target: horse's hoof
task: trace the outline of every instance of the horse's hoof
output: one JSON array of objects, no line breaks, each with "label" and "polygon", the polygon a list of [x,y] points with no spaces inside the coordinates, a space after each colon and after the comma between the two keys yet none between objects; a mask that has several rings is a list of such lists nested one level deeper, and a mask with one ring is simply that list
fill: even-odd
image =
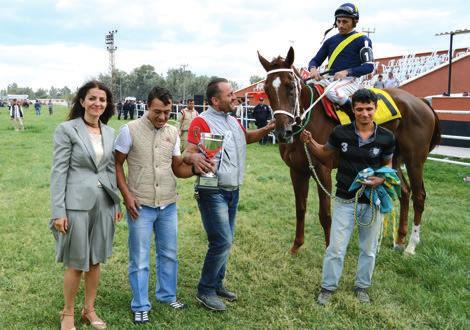
[{"label": "horse's hoof", "polygon": [[409,256],[410,257],[415,255],[416,253],[414,248],[407,247],[404,252],[405,257],[406,256]]},{"label": "horse's hoof", "polygon": [[404,244],[400,244],[394,243],[394,245],[393,250],[397,252],[401,252],[400,253],[404,251],[405,249],[405,248]]},{"label": "horse's hoof", "polygon": [[293,246],[290,250],[290,254],[293,256],[297,256],[297,255],[299,251],[299,247],[297,247]]}]

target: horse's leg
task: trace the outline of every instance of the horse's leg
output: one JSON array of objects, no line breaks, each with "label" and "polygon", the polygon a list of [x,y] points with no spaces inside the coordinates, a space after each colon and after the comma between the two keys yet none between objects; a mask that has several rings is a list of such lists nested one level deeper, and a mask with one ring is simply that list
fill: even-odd
[{"label": "horse's leg", "polygon": [[[318,183],[317,187],[319,199],[319,219],[324,231],[326,248],[329,244],[330,231],[331,223],[331,201],[330,196],[327,195],[320,186]],[[320,165],[316,167],[317,174],[321,182],[328,192],[331,192],[332,188],[331,179],[331,169]]]},{"label": "horse's leg", "polygon": [[401,195],[399,199],[400,203],[400,214],[398,231],[397,235],[396,242],[394,242],[394,249],[400,252],[404,250],[405,246],[405,238],[407,234],[408,224],[408,218],[409,204],[410,194],[409,185],[404,174],[403,173],[398,163],[396,168],[395,166],[393,167],[397,169],[397,173],[400,179],[401,183]]},{"label": "horse's leg", "polygon": [[407,248],[405,250],[406,254],[414,255],[416,247],[419,243],[420,239],[420,225],[425,202],[426,196],[423,179],[423,174],[424,160],[416,160],[408,169],[408,175],[410,182],[413,203],[414,213],[414,221],[412,231]]},{"label": "horse's leg", "polygon": [[308,193],[309,187],[309,175],[307,174],[298,172],[291,168],[290,167],[290,172],[291,180],[293,185],[295,197],[296,211],[296,234],[295,239],[290,251],[292,255],[297,255],[299,248],[304,244],[304,229],[305,215],[307,204]]}]

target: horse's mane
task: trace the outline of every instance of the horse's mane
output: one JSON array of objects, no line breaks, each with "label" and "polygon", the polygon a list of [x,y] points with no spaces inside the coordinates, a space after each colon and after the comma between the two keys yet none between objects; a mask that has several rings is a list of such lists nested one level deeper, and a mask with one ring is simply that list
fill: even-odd
[{"label": "horse's mane", "polygon": [[[285,66],[285,58],[281,56],[278,56],[271,59],[270,65],[272,65],[272,69],[277,69],[286,67]],[[293,64],[291,68],[292,68],[296,76],[300,78],[301,76],[299,71]]]},{"label": "horse's mane", "polygon": [[277,56],[272,59],[270,63],[273,67],[273,69],[275,69],[279,68],[284,67],[285,63],[285,58],[284,58],[281,56]]}]

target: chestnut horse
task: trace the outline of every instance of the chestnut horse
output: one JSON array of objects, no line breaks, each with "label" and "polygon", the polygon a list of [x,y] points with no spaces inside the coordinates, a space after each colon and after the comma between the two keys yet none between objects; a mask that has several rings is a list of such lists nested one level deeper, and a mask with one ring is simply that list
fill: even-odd
[{"label": "chestnut horse", "polygon": [[[326,115],[321,102],[315,103],[319,96],[315,89],[306,85],[293,65],[295,52],[291,46],[285,59],[279,56],[270,62],[258,53],[259,59],[267,74],[264,88],[273,110],[276,125],[275,135],[279,142],[279,151],[284,162],[289,166],[291,179],[294,189],[296,208],[296,234],[291,253],[296,254],[304,242],[304,224],[309,185],[311,175],[305,149],[298,136],[302,128],[311,132],[314,139],[322,144],[326,143],[330,134],[337,123]],[[396,140],[396,148],[393,159],[393,166],[401,180],[400,215],[399,226],[394,246],[398,250],[403,250],[408,227],[407,222],[410,194],[413,201],[414,213],[414,224],[411,236],[405,252],[414,255],[416,246],[419,242],[420,226],[426,196],[423,179],[423,167],[429,153],[440,141],[439,121],[437,115],[428,103],[400,89],[387,89],[401,112],[402,118],[393,120],[382,125],[394,132]],[[319,202],[319,219],[324,231],[326,245],[329,245],[329,234],[331,222],[330,198],[317,183]],[[331,159],[329,163],[324,165],[312,157],[313,165],[320,183],[331,193],[331,170],[337,166],[337,159]],[[406,167],[409,183],[405,178],[401,169],[403,162]]]}]

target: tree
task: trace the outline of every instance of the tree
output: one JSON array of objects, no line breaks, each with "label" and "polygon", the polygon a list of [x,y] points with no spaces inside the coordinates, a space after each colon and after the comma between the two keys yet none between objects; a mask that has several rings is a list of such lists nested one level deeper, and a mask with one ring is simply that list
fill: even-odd
[{"label": "tree", "polygon": [[253,76],[250,76],[249,80],[250,84],[253,84],[265,79],[266,78],[255,75],[251,75]]},{"label": "tree", "polygon": [[34,98],[39,99],[45,99],[49,98],[49,95],[47,90],[42,88],[38,88],[34,94]]},{"label": "tree", "polygon": [[157,85],[161,86],[165,86],[165,81],[163,77],[156,73],[154,67],[151,65],[142,65],[131,72],[129,76],[129,96],[133,96],[141,100],[146,100],[149,92],[153,87]]},{"label": "tree", "polygon": [[35,94],[32,88],[28,87],[19,87],[17,83],[13,82],[13,83],[8,85],[7,88],[7,94],[21,94],[28,95],[30,99],[31,98],[34,98]]},{"label": "tree", "polygon": [[240,89],[240,88],[237,82],[233,81],[229,81],[232,86],[233,90],[236,91]]},{"label": "tree", "polygon": [[50,98],[60,98],[60,89],[58,88],[56,88],[52,86],[51,87],[49,90],[48,94]]}]

